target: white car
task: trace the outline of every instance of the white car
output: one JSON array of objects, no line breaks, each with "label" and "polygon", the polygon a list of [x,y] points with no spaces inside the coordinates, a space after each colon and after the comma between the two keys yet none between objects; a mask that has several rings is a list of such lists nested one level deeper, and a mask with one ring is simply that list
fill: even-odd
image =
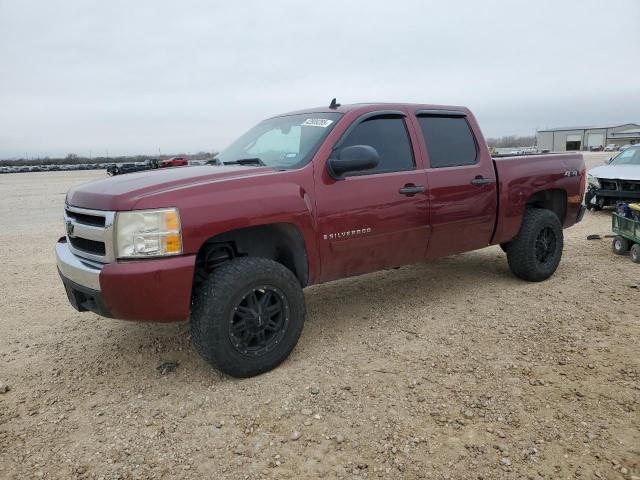
[{"label": "white car", "polygon": [[600,209],[605,206],[615,205],[617,201],[640,201],[640,145],[629,147],[601,165],[588,171],[588,181],[589,187],[585,197],[585,202],[588,208]]}]

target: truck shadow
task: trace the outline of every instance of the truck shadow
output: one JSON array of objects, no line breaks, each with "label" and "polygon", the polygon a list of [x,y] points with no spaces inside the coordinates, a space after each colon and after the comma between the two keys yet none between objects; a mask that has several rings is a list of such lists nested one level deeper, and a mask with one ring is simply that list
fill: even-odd
[{"label": "truck shadow", "polygon": [[[417,307],[428,310],[448,307],[460,297],[486,296],[498,289],[514,284],[527,285],[510,274],[504,255],[497,247],[485,250],[457,255],[438,260],[373,273],[314,286],[304,289],[307,308],[306,326],[297,350],[322,342],[322,330],[339,330],[352,326],[363,328],[369,326],[371,317],[384,318],[386,310],[396,315],[414,315]],[[163,324],[114,321],[109,327],[110,334],[104,337],[104,344],[98,346],[106,356],[116,347],[123,355],[152,356],[160,359],[177,358],[199,369],[206,365],[191,347],[188,322]]]},{"label": "truck shadow", "polygon": [[419,306],[426,308],[449,305],[460,296],[468,296],[483,295],[483,291],[492,292],[497,288],[513,284],[525,284],[512,276],[508,268],[504,254],[496,248],[490,250],[468,253],[437,260],[369,274],[311,287],[305,291],[308,312],[307,322],[338,323],[346,320],[366,323],[367,316],[378,315],[381,310],[393,309],[395,312],[408,306],[414,307]]}]

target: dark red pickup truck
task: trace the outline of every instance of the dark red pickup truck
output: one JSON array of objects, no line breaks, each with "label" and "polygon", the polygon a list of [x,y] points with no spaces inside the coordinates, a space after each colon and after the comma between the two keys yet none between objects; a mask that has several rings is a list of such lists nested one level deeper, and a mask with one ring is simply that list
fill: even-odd
[{"label": "dark red pickup truck", "polygon": [[66,236],[56,243],[58,266],[70,303],[80,311],[90,310],[106,317],[150,321],[173,321],[190,319],[194,344],[207,361],[232,376],[251,376],[275,367],[289,355],[301,333],[306,315],[302,287],[500,244],[513,273],[524,280],[541,281],[555,273],[563,250],[563,229],[582,220],[586,173],[581,154],[527,156],[492,159],[473,114],[465,108],[406,104],[366,104],[309,109],[269,118],[245,133],[218,156],[216,165],[144,172],[96,181],[71,189],[65,205]]}]

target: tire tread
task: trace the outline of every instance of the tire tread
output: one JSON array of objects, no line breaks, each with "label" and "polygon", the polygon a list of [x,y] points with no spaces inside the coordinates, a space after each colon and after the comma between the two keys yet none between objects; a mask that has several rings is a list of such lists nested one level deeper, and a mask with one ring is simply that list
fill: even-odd
[{"label": "tire tread", "polygon": [[[234,377],[249,377],[271,370],[286,359],[297,343],[303,328],[305,312],[304,297],[299,281],[291,271],[281,264],[269,259],[257,257],[242,257],[233,260],[217,268],[209,276],[199,287],[195,293],[190,322],[192,342],[196,350],[209,364]],[[292,333],[282,345],[283,350],[277,349],[260,357],[249,359],[234,358],[230,351],[231,346],[227,336],[225,312],[229,299],[236,295],[241,285],[257,278],[275,282],[286,287],[290,306],[290,326]]]}]

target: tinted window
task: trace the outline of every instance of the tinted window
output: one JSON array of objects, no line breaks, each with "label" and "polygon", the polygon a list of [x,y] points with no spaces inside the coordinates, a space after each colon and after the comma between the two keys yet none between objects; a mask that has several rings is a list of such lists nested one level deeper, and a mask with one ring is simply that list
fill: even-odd
[{"label": "tinted window", "polygon": [[436,168],[452,166],[471,165],[477,163],[477,150],[473,135],[465,118],[459,117],[424,116],[418,118],[425,140],[431,167]]},{"label": "tinted window", "polygon": [[376,149],[380,157],[380,163],[376,168],[355,174],[367,174],[408,170],[414,169],[414,161],[410,142],[403,118],[378,117],[363,121],[353,129],[341,144],[340,148],[356,145],[369,145]]}]

